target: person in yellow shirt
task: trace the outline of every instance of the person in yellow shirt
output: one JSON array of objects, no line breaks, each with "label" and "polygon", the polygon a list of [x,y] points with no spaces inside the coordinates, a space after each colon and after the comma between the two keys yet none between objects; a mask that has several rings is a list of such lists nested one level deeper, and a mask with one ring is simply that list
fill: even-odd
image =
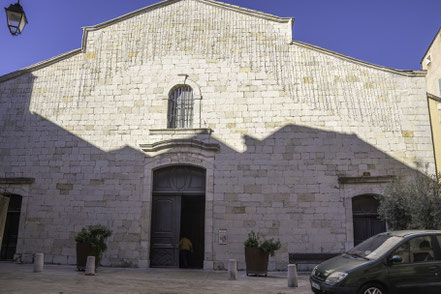
[{"label": "person in yellow shirt", "polygon": [[180,241],[179,243],[180,255],[180,263],[182,268],[187,268],[189,267],[190,255],[193,250],[192,246],[192,242],[185,236],[183,236]]}]

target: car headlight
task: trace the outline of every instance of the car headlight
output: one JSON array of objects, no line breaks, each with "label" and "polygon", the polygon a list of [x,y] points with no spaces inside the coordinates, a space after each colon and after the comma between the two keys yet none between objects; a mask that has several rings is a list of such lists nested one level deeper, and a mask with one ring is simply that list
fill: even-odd
[{"label": "car headlight", "polygon": [[325,282],[325,283],[330,284],[332,285],[337,283],[343,280],[348,274],[349,273],[343,272],[335,272],[328,276]]},{"label": "car headlight", "polygon": [[313,270],[312,271],[311,275],[314,276],[318,267],[319,266],[315,266]]}]

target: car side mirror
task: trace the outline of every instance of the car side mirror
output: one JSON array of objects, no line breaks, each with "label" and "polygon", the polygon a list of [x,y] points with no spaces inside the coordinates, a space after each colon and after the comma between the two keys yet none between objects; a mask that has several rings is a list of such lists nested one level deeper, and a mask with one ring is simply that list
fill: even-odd
[{"label": "car side mirror", "polygon": [[402,261],[402,257],[398,255],[395,255],[391,257],[387,260],[391,263],[401,263]]}]

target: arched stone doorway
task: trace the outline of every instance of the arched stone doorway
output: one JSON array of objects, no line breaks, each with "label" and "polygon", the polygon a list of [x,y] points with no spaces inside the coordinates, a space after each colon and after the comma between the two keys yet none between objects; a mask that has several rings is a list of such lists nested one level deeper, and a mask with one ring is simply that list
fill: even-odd
[{"label": "arched stone doorway", "polygon": [[192,166],[171,166],[156,170],[153,174],[152,208],[151,221],[151,230],[150,263],[150,267],[179,267],[179,241],[181,237],[185,236],[191,240],[193,244],[193,252],[190,259],[190,267],[195,268],[202,268],[204,259],[204,229],[205,207],[205,183],[206,173],[204,169]]},{"label": "arched stone doorway", "polygon": [[358,244],[372,236],[385,231],[386,230],[386,226],[385,222],[379,219],[378,210],[379,202],[374,195],[360,195],[362,196],[357,196],[352,199],[353,230],[354,234],[354,245]]},{"label": "arched stone doorway", "polygon": [[[2,197],[5,198],[9,198],[7,209],[4,210],[7,211],[4,226],[4,230],[0,230],[0,232],[3,232],[3,236],[1,244],[0,256],[0,260],[13,260],[14,256],[16,252],[18,237],[20,216],[22,203],[22,197],[18,195],[12,194],[9,194]],[[0,211],[1,215],[4,211]],[[3,228],[3,224],[1,224]]]}]

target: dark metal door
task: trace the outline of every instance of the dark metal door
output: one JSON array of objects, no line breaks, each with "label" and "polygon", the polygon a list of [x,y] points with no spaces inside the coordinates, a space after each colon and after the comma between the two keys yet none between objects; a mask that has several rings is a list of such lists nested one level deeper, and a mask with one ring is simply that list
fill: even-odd
[{"label": "dark metal door", "polygon": [[10,195],[9,205],[7,215],[2,244],[1,243],[0,260],[12,260],[16,251],[18,237],[20,214],[22,201],[22,197],[17,195]]},{"label": "dark metal door", "polygon": [[378,210],[379,205],[379,201],[375,199],[375,197],[371,195],[365,195],[359,196],[353,198],[352,202],[353,218],[354,240],[354,245],[358,245],[358,244],[372,236],[385,231],[386,227],[385,222],[379,219]]},{"label": "dark metal door", "polygon": [[179,196],[164,195],[158,196],[153,195],[152,204],[151,242],[151,250],[150,254],[151,258],[150,263],[151,267],[179,267],[179,238],[181,203],[181,197]]}]

